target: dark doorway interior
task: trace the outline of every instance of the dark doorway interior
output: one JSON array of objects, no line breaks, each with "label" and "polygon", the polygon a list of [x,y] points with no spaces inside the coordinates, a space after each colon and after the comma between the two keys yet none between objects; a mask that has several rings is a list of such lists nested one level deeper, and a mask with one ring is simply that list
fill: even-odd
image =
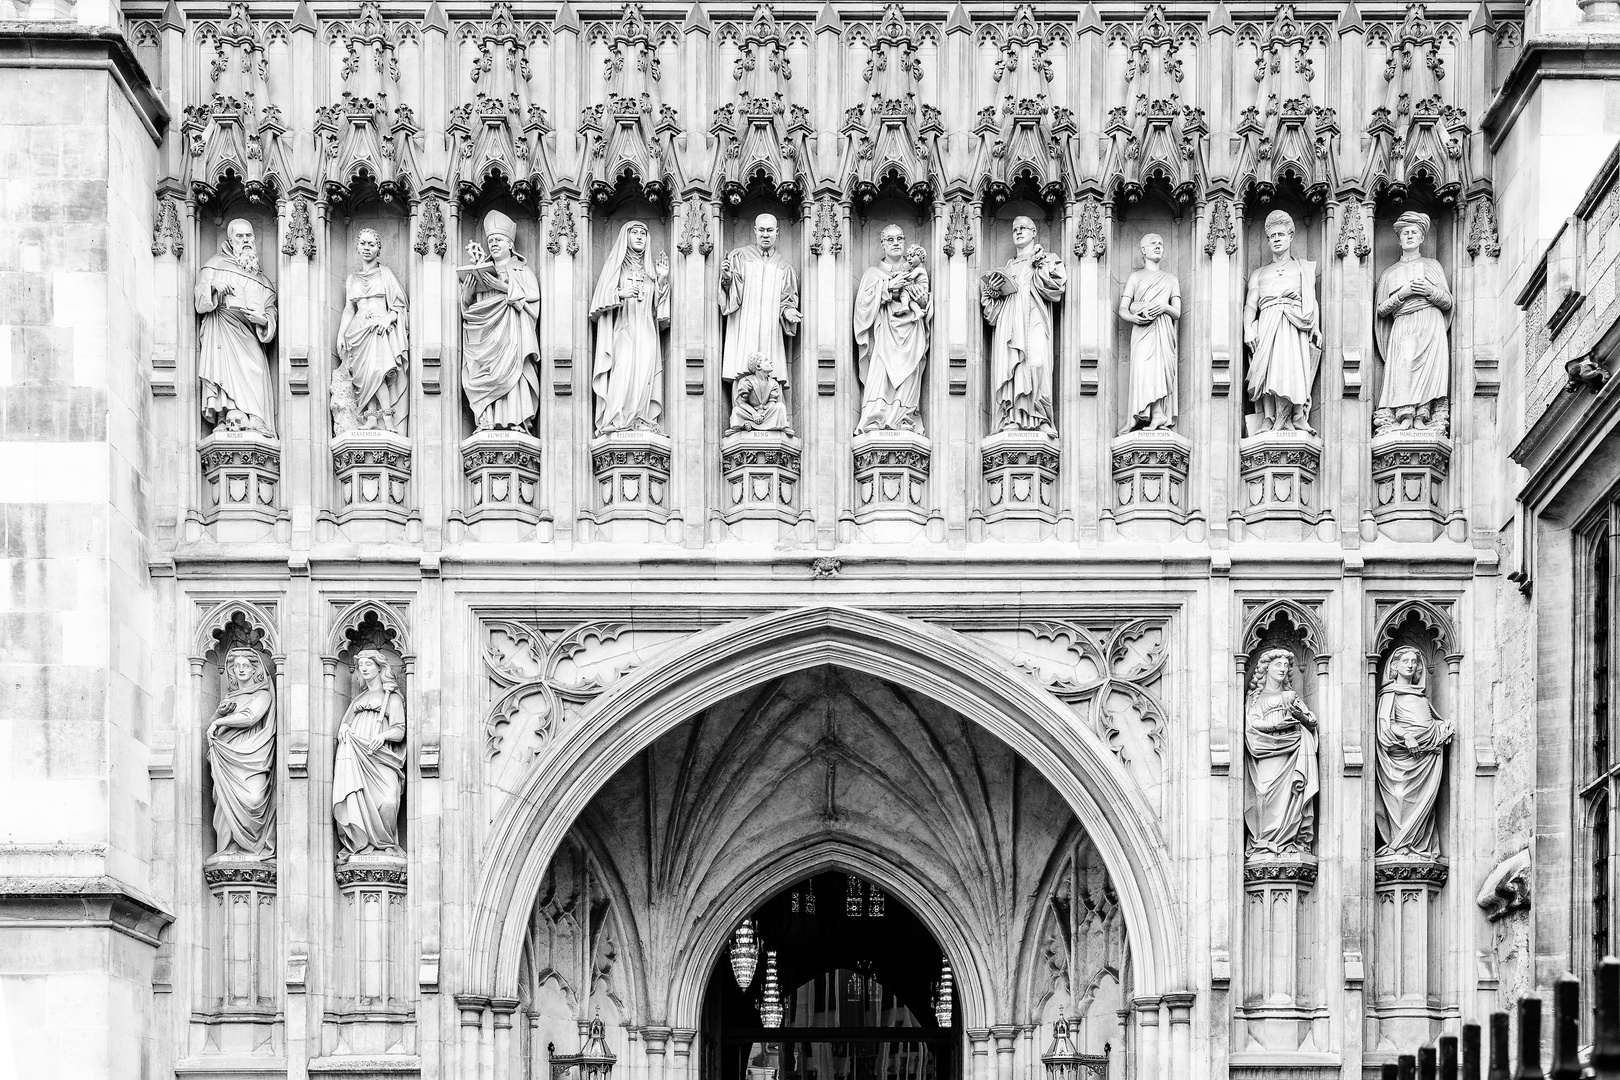
[{"label": "dark doorway interior", "polygon": [[[757,969],[746,990],[739,987],[727,950],[711,974],[703,1007],[703,1080],[959,1080],[958,1023],[939,944],[916,916],[877,886],[851,874],[827,873],[799,882],[752,912],[759,943]],[[763,1018],[769,953],[774,951],[782,1014],[779,1027],[767,1027]]]}]

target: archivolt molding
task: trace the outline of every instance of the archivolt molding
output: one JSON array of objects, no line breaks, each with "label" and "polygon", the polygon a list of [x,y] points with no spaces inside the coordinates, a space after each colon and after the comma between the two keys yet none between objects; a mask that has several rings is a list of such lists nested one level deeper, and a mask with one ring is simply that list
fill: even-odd
[{"label": "archivolt molding", "polygon": [[277,623],[278,601],[272,597],[218,601],[199,601],[197,625],[191,660],[201,662],[212,652],[238,644],[254,645],[268,653],[279,662],[283,655]]},{"label": "archivolt molding", "polygon": [[1268,632],[1280,621],[1292,627],[1305,649],[1320,659],[1326,658],[1327,650],[1325,630],[1321,620],[1321,601],[1316,599],[1280,597],[1276,598],[1250,598],[1245,600],[1242,632],[1243,650],[1239,660],[1244,660],[1262,645]]},{"label": "archivolt molding", "polygon": [[1068,803],[1096,846],[1118,892],[1132,944],[1133,984],[1139,994],[1156,994],[1185,986],[1180,918],[1168,855],[1152,809],[1123,766],[1097,736],[1070,721],[1065,706],[1003,662],[989,658],[955,632],[841,605],[788,610],[704,632],[622,679],[582,716],[570,735],[531,767],[496,816],[479,880],[469,933],[467,983],[478,991],[510,995],[515,986],[525,923],[551,856],[572,822],[606,781],[661,734],[721,700],[780,675],[826,664],[864,672],[923,695],[984,727],[1040,772]]},{"label": "archivolt molding", "polygon": [[370,624],[387,637],[392,647],[405,659],[413,655],[405,604],[377,599],[364,599],[348,603],[339,609],[333,617],[327,640],[326,658],[337,659],[352,651],[355,643],[355,633]]},{"label": "archivolt molding", "polygon": [[1381,599],[1375,603],[1375,632],[1369,660],[1381,658],[1396,644],[1396,635],[1409,620],[1415,617],[1421,626],[1433,635],[1435,648],[1440,656],[1450,656],[1461,651],[1452,617],[1455,601],[1448,597]]}]

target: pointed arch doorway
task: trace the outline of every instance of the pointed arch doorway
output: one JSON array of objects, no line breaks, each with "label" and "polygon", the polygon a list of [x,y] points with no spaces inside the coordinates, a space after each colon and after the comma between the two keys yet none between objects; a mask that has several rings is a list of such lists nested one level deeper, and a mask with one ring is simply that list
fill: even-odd
[{"label": "pointed arch doorway", "polygon": [[851,873],[822,872],[795,883],[752,911],[714,966],[705,994],[702,1018],[702,1080],[961,1080],[954,979],[943,949],[922,921],[878,884]]}]

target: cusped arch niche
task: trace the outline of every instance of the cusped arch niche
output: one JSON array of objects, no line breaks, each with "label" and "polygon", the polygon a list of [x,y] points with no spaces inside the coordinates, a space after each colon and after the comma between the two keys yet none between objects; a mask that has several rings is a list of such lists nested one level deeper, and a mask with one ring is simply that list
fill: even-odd
[{"label": "cusped arch niche", "polygon": [[[494,823],[473,906],[466,991],[510,999],[517,995],[528,925],[553,856],[574,822],[612,777],[665,734],[731,697],[807,669],[824,667],[884,681],[900,692],[959,715],[963,727],[986,733],[1055,791],[1090,839],[1111,879],[1131,943],[1129,966],[1134,994],[1153,995],[1184,988],[1183,946],[1166,846],[1143,793],[1099,737],[1075,724],[1070,711],[1027,678],[952,631],[870,611],[832,605],[783,611],[700,634],[624,679],[588,710],[552,752],[539,758]],[[707,921],[722,923],[713,946],[716,955],[727,929],[716,910]],[[682,1007],[690,1008],[695,994],[685,993]],[[666,1024],[694,1019],[668,1016]]]}]

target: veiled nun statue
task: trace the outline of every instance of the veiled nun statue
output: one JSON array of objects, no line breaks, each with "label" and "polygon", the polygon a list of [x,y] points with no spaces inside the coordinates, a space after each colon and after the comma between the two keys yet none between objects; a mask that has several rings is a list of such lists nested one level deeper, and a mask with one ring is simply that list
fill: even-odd
[{"label": "veiled nun statue", "polygon": [[651,266],[648,259],[649,231],[644,223],[632,220],[622,227],[608,255],[591,298],[590,317],[597,325],[592,381],[595,403],[595,428],[597,435],[626,430],[659,431],[663,408],[664,364],[660,332],[670,321],[669,259],[662,253]]},{"label": "veiled nun statue", "polygon": [[1377,800],[1375,810],[1379,854],[1434,859],[1441,855],[1435,809],[1444,777],[1445,749],[1454,736],[1453,725],[1434,714],[1426,689],[1426,667],[1417,648],[1402,645],[1390,655],[1378,701],[1375,748]]}]

